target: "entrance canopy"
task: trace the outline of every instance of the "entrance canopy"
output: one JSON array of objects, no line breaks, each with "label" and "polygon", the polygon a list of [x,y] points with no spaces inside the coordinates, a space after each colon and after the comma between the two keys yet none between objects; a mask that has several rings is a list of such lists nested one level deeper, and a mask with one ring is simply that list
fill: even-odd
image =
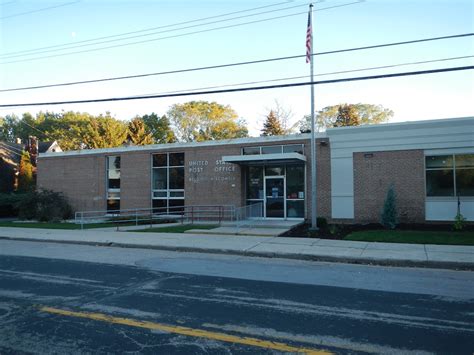
[{"label": "entrance canopy", "polygon": [[290,153],[266,154],[243,155],[223,156],[222,159],[225,162],[232,163],[240,165],[248,165],[258,164],[273,163],[271,164],[279,163],[302,163],[306,162],[306,158],[304,155],[297,153],[294,152]]}]

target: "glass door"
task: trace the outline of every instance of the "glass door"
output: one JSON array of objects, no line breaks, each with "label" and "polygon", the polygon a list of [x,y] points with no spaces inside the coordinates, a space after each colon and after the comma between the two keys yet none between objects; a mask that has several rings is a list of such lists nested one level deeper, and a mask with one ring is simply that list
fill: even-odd
[{"label": "glass door", "polygon": [[283,176],[275,176],[273,177],[265,177],[265,218],[285,218],[285,185]]}]

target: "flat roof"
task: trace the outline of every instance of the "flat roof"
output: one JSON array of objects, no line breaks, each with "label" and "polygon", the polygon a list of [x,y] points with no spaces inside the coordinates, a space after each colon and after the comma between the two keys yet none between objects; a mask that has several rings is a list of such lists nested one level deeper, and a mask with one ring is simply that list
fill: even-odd
[{"label": "flat roof", "polygon": [[[302,134],[297,134],[282,136],[270,136],[250,137],[212,141],[194,142],[182,142],[162,144],[156,144],[140,146],[123,146],[112,148],[91,149],[57,152],[43,153],[38,156],[41,158],[85,155],[102,154],[115,154],[140,151],[149,151],[174,150],[183,148],[204,147],[230,145],[250,145],[276,143],[284,143],[288,141],[303,140],[309,140],[312,134],[306,133]],[[326,132],[316,133],[316,138],[327,138]]]}]

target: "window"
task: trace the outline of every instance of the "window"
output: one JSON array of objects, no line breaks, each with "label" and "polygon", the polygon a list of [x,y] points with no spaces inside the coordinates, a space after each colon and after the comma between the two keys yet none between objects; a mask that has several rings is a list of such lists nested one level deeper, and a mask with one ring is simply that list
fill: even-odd
[{"label": "window", "polygon": [[284,166],[269,166],[265,167],[265,176],[283,176],[284,174]]},{"label": "window", "polygon": [[247,169],[247,197],[246,205],[261,204],[262,209],[259,214],[259,215],[263,216],[264,189],[264,168],[261,166],[249,166]]},{"label": "window", "polygon": [[107,212],[119,212],[120,208],[120,175],[121,161],[120,156],[106,156],[107,172]]},{"label": "window", "polygon": [[287,145],[278,145],[264,146],[242,147],[242,155],[250,155],[271,154],[294,153],[304,154],[304,144],[291,144]]},{"label": "window", "polygon": [[244,147],[242,153],[243,151],[243,155],[257,155],[261,154],[260,149],[260,147]]},{"label": "window", "polygon": [[263,146],[262,149],[262,154],[281,154],[282,152],[282,146]]},{"label": "window", "polygon": [[303,155],[304,153],[302,144],[297,144],[293,145],[284,145],[283,148],[283,153],[298,153]]},{"label": "window", "polygon": [[287,213],[287,217],[292,218],[304,218],[305,189],[304,182],[305,184],[305,171],[303,165],[288,165],[286,168],[286,193]]},{"label": "window", "polygon": [[427,196],[432,197],[455,196],[474,196],[474,154],[458,154],[454,155],[430,156],[425,157],[426,165],[426,190]]},{"label": "window", "polygon": [[184,153],[165,153],[161,154],[156,154],[152,155],[152,205],[155,213],[173,213],[182,212],[184,204],[184,174]]},{"label": "window", "polygon": [[259,166],[248,166],[247,183],[247,199],[252,200],[263,200],[264,196],[263,185],[264,187],[263,178],[263,167]]}]

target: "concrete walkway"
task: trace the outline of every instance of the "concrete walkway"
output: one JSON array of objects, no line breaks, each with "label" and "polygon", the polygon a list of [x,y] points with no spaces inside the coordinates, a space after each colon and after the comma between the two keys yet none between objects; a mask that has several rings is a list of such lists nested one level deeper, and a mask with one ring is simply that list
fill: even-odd
[{"label": "concrete walkway", "polygon": [[145,248],[180,251],[227,254],[266,257],[272,257],[296,259],[391,265],[432,267],[474,270],[474,246],[450,246],[361,242],[318,239],[253,236],[206,235],[183,233],[149,233],[125,231],[118,232],[109,230],[58,230],[0,227],[0,239],[7,239],[37,241],[137,248]]}]

